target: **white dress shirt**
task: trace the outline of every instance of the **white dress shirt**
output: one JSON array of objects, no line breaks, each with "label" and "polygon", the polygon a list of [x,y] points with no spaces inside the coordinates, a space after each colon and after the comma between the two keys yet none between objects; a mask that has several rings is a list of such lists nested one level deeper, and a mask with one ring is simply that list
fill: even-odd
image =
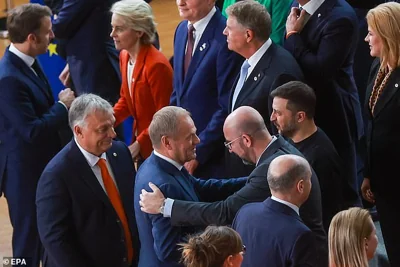
[{"label": "white dress shirt", "polygon": [[295,205],[291,203],[280,199],[274,196],[271,196],[271,199],[277,202],[281,203],[290,207],[291,208],[299,215],[299,207],[298,207]]},{"label": "white dress shirt", "polygon": [[303,6],[299,5],[299,7],[301,7],[311,16],[315,13],[318,8],[322,5],[325,0],[311,0]]},{"label": "white dress shirt", "polygon": [[[209,13],[203,18],[193,24],[194,30],[195,28],[194,35],[194,43],[192,55],[193,55],[200,40],[208,24],[215,13],[216,12],[216,8],[214,6]],[[189,28],[190,22],[188,22],[188,30]],[[187,50],[187,46],[186,44],[186,48]]]}]

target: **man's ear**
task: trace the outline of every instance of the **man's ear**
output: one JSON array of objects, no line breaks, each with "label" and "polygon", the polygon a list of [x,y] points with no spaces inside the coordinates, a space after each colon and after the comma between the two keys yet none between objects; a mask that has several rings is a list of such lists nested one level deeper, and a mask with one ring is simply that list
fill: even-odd
[{"label": "man's ear", "polygon": [[296,117],[296,121],[299,122],[304,122],[302,121],[306,120],[306,113],[303,111],[299,111],[298,113],[297,111]]},{"label": "man's ear", "polygon": [[304,180],[302,179],[300,179],[297,183],[296,187],[298,192],[301,193],[305,192],[304,191]]},{"label": "man's ear", "polygon": [[245,134],[242,135],[243,144],[247,147],[251,147],[252,143],[252,140],[250,136],[251,135]]},{"label": "man's ear", "polygon": [[172,147],[170,138],[167,136],[162,136],[161,139],[161,145],[168,149],[168,150],[172,150]]},{"label": "man's ear", "polygon": [[37,38],[37,36],[35,34],[31,33],[27,36],[26,40],[30,42],[36,42]]},{"label": "man's ear", "polygon": [[246,31],[246,39],[247,43],[250,43],[254,38],[254,32],[252,30],[248,29]]},{"label": "man's ear", "polygon": [[81,137],[83,136],[82,133],[82,128],[80,126],[76,125],[73,127],[73,131],[77,137]]}]

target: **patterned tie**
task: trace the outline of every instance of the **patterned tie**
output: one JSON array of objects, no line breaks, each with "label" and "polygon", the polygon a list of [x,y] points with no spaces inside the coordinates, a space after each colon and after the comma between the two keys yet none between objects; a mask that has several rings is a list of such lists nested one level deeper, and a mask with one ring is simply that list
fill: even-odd
[{"label": "patterned tie", "polygon": [[188,29],[188,34],[187,47],[185,56],[184,67],[184,75],[186,76],[187,71],[191,61],[194,47],[194,35],[195,29],[193,25],[191,24],[189,24]]},{"label": "patterned tie", "polygon": [[128,263],[131,264],[133,257],[133,248],[131,234],[129,227],[128,222],[121,199],[120,195],[114,182],[109,172],[107,167],[106,160],[101,158],[97,163],[100,168],[103,181],[106,191],[111,203],[115,210],[123,226],[125,237],[127,252],[128,259]]},{"label": "patterned tie", "polygon": [[232,100],[232,112],[234,109],[235,103],[240,92],[246,80],[246,79],[250,65],[248,62],[248,60],[245,60],[242,65],[239,79],[237,84],[235,88]]}]

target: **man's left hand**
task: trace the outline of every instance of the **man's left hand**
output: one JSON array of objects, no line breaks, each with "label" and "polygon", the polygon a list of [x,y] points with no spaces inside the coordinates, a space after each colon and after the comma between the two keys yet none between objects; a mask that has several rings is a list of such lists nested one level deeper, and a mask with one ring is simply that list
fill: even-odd
[{"label": "man's left hand", "polygon": [[195,159],[194,159],[190,161],[185,163],[184,166],[191,175],[193,175],[194,171],[195,171],[199,164],[199,162]]},{"label": "man's left hand", "polygon": [[149,185],[153,192],[148,192],[144,189],[143,188],[140,195],[140,199],[139,203],[142,211],[151,214],[159,214],[161,206],[164,204],[165,197],[164,196],[157,186],[150,182]]},{"label": "man's left hand", "polygon": [[305,24],[306,16],[307,18],[308,14],[304,9],[300,12],[299,8],[295,7],[292,7],[291,11],[287,19],[286,24],[286,31],[287,33],[295,31],[296,32],[300,32],[303,28]]}]

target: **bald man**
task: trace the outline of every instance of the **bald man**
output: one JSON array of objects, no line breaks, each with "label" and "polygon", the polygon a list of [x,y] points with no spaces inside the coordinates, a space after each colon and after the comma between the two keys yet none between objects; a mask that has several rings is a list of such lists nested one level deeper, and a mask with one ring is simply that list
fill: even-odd
[{"label": "bald man", "polygon": [[[206,226],[211,224],[218,225],[227,225],[231,224],[237,212],[243,205],[253,202],[261,202],[272,196],[267,181],[267,171],[271,161],[280,155],[293,154],[303,157],[299,151],[287,142],[280,135],[271,136],[266,127],[263,118],[253,107],[243,106],[238,108],[229,115],[225,121],[223,129],[226,141],[225,145],[229,151],[239,156],[244,163],[257,165],[254,171],[250,174],[244,187],[224,200],[210,203],[175,200],[165,198],[161,191],[154,187],[152,192],[142,191],[140,204],[144,212],[155,214],[162,213],[166,217],[171,217],[172,225],[198,225]],[[313,171],[311,179],[313,185],[309,197],[300,210],[300,216],[304,222],[315,234],[319,247],[318,256],[321,261],[320,267],[327,266],[328,260],[326,234],[322,225],[321,194],[318,179]]]},{"label": "bald man", "polygon": [[267,177],[272,196],[266,199],[264,202],[247,204],[240,209],[234,220],[233,227],[241,236],[244,244],[246,244],[246,256],[243,261],[242,267],[263,266],[275,266],[279,267],[302,266],[315,267],[319,266],[316,261],[316,246],[315,237],[311,230],[301,221],[299,214],[299,208],[308,198],[311,191],[312,185],[311,179],[312,175],[311,167],[305,159],[296,155],[283,155],[272,160],[269,167]]}]

